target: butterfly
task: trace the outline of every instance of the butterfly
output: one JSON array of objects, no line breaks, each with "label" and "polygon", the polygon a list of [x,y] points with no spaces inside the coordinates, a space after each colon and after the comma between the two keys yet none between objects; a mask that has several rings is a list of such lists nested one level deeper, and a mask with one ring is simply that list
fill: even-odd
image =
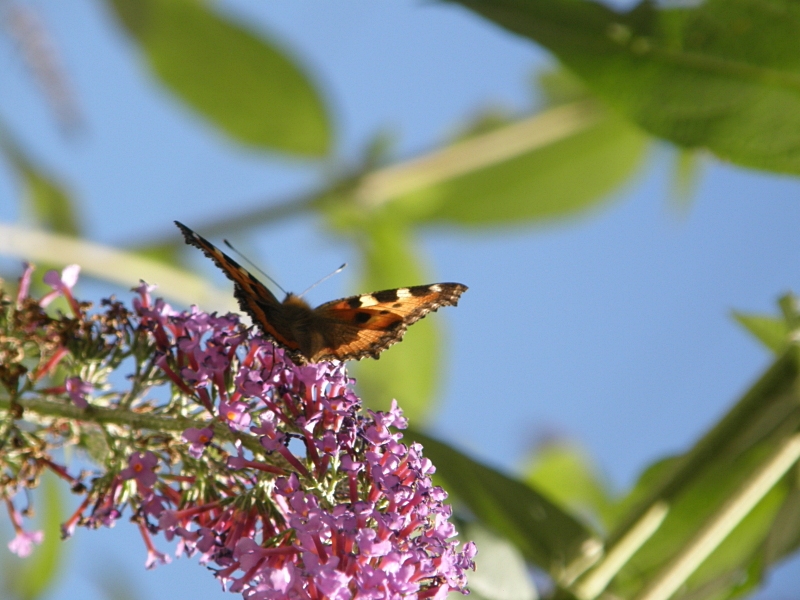
[{"label": "butterfly", "polygon": [[386,290],[334,300],[313,308],[300,297],[288,292],[282,302],[263,284],[231,258],[204,238],[176,220],[187,244],[200,248],[234,283],[234,295],[240,306],[263,331],[288,350],[291,356],[300,363],[313,363],[332,360],[359,360],[365,357],[379,358],[380,353],[402,339],[408,326],[443,306],[456,305],[467,286],[457,283],[441,283]]}]

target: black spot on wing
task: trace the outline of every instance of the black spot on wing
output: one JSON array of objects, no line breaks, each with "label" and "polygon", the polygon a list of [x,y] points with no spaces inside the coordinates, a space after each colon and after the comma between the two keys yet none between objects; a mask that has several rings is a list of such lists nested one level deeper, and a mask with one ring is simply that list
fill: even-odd
[{"label": "black spot on wing", "polygon": [[376,292],[371,295],[379,302],[384,303],[393,302],[398,300],[397,290],[383,290],[385,291]]},{"label": "black spot on wing", "polygon": [[425,285],[423,286],[415,286],[408,288],[407,287],[408,291],[412,296],[417,297],[425,296],[431,293],[430,286]]},{"label": "black spot on wing", "polygon": [[356,309],[361,307],[361,297],[359,296],[350,297],[347,301],[348,306],[353,309]]},{"label": "black spot on wing", "polygon": [[355,313],[354,319],[356,323],[363,324],[369,321],[371,317],[372,316],[368,313],[364,312],[359,312]]}]

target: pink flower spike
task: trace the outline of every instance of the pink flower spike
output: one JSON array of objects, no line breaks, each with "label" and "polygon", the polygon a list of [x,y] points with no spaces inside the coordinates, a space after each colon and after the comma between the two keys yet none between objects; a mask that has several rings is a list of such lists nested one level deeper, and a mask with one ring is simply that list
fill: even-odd
[{"label": "pink flower spike", "polygon": [[81,409],[87,408],[88,404],[87,395],[93,390],[93,386],[89,382],[84,382],[81,378],[76,376],[67,379],[65,383],[66,390],[74,404]]},{"label": "pink flower spike", "polygon": [[[184,425],[163,431],[142,422],[110,455],[102,477],[94,478],[86,499],[63,527],[67,535],[77,526],[112,527],[127,511],[136,523],[146,547],[147,569],[170,560],[156,548],[158,534],[177,546],[175,555],[198,556],[228,592],[238,590],[245,600],[444,600],[449,591],[466,592],[466,572],[474,567],[475,545],[459,546],[445,492],[430,481],[434,468],[420,446],[402,437],[406,422],[396,402],[388,412],[364,412],[344,364],[322,363],[296,365],[285,351],[276,347],[256,328],[248,328],[233,315],[208,314],[196,309],[174,312],[143,283],[135,292],[134,312],[115,299],[102,302],[107,314],[82,316],[88,334],[121,350],[125,355],[140,348],[152,365],[153,383],[163,383],[167,393],[130,402],[127,395],[117,401],[127,409],[141,409],[144,414],[180,416]],[[72,372],[56,381],[40,380],[36,393],[56,396],[69,405],[114,404],[111,394],[100,396],[100,379],[85,374],[95,388]],[[34,382],[71,358],[62,337],[55,337],[28,378]],[[40,534],[22,531],[22,514],[5,498],[17,538],[8,546],[19,555],[30,553]],[[54,296],[69,294],[78,271],[48,274]],[[49,468],[86,493],[84,485],[48,456],[35,456],[37,468]],[[57,320],[70,336],[73,318],[51,319],[34,305],[31,314],[49,327]],[[34,302],[21,297],[23,307]]]}]

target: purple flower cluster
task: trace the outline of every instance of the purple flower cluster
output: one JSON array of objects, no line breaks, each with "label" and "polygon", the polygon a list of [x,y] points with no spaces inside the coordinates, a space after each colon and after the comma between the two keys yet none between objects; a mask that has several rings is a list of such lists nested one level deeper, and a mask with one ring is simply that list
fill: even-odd
[{"label": "purple flower cluster", "polygon": [[[420,444],[403,445],[401,431],[407,424],[396,404],[387,413],[363,412],[343,364],[295,365],[283,351],[253,331],[246,330],[234,315],[218,316],[197,311],[175,312],[161,300],[150,298],[151,287],[140,286],[130,322],[151,343],[153,369],[174,385],[171,400],[160,414],[179,415],[193,423],[164,442],[164,436],[141,435],[129,454],[95,482],[83,505],[63,527],[67,535],[78,525],[111,526],[131,506],[148,551],[147,567],[170,560],[157,550],[151,536],[158,533],[178,542],[177,554],[199,555],[202,564],[209,564],[224,587],[250,600],[292,599],[327,600],[359,600],[444,598],[452,589],[466,593],[465,571],[474,567],[475,544],[465,544],[459,552],[445,491],[431,484],[432,463],[423,457]],[[74,375],[63,386],[63,395],[80,408],[92,407],[91,385]],[[57,290],[69,295],[69,284],[59,279]]]}]

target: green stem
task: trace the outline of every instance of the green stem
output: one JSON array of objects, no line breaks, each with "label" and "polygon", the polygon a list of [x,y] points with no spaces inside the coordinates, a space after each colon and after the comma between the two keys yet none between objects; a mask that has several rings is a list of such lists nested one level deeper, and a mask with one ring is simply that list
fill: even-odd
[{"label": "green stem", "polygon": [[[64,402],[40,398],[19,398],[16,403],[26,412],[32,412],[41,416],[57,417],[92,423],[123,425],[138,429],[179,432],[191,427],[200,428],[211,427],[216,437],[225,441],[240,441],[244,447],[260,455],[264,454],[263,448],[256,438],[247,434],[233,431],[223,423],[203,421],[187,418],[134,412],[118,408],[110,408],[91,406],[84,409]],[[0,410],[9,410],[12,402],[8,397],[0,396]]]}]

